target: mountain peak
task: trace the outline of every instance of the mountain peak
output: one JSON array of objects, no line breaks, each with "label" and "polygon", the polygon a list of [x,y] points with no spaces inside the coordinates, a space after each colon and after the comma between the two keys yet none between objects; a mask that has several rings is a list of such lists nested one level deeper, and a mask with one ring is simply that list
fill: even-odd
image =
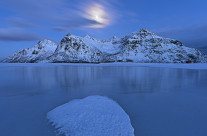
[{"label": "mountain peak", "polygon": [[69,33],[66,35],[68,37],[72,35],[73,34]]},{"label": "mountain peak", "polygon": [[116,36],[114,36],[110,39],[118,39],[118,37]]},{"label": "mountain peak", "polygon": [[71,39],[82,38],[79,36],[77,36],[70,33],[69,33],[62,39],[67,38],[73,38]]},{"label": "mountain peak", "polygon": [[56,45],[53,41],[46,39],[43,40],[38,42],[39,47],[40,46],[44,46],[48,45],[53,46],[55,45],[56,47]]},{"label": "mountain peak", "polygon": [[95,39],[93,38],[89,35],[88,34],[84,36],[84,38]]},{"label": "mountain peak", "polygon": [[143,29],[140,29],[139,33],[141,34],[145,33],[143,34],[153,34],[154,36],[154,33],[150,31],[145,28],[141,28]]},{"label": "mountain peak", "polygon": [[143,28],[141,29],[140,30],[137,34],[139,36],[143,38],[148,38],[146,39],[153,38],[163,38],[150,31],[144,28]]},{"label": "mountain peak", "polygon": [[141,28],[139,32],[151,32],[145,28],[142,28],[142,30]]}]

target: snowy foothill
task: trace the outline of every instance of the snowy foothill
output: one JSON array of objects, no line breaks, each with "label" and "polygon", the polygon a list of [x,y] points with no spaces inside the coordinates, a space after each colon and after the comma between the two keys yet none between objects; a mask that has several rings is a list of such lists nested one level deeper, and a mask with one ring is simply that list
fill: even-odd
[{"label": "snowy foothill", "polygon": [[123,136],[134,136],[134,130],[130,122],[130,118],[129,117],[123,109],[114,101],[106,97],[100,96],[90,96],[83,99],[79,99],[73,100],[56,108],[49,112],[48,111],[47,118],[48,118],[50,123],[57,129],[58,133],[58,134],[62,134],[68,136]]}]

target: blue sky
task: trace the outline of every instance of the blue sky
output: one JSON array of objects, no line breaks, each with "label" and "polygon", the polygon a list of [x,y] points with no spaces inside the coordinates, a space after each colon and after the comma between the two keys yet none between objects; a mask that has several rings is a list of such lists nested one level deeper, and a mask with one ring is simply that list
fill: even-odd
[{"label": "blue sky", "polygon": [[96,38],[107,39],[115,35],[121,37],[128,33],[136,31],[142,28],[146,28],[162,36],[177,39],[183,42],[187,46],[195,46],[193,47],[207,46],[207,16],[206,18],[207,11],[206,4],[207,6],[207,1],[203,0],[77,0],[2,0],[0,2],[0,58],[5,57],[17,50],[35,45],[38,41],[46,38],[54,41],[57,43],[68,33],[81,36],[88,34]]}]

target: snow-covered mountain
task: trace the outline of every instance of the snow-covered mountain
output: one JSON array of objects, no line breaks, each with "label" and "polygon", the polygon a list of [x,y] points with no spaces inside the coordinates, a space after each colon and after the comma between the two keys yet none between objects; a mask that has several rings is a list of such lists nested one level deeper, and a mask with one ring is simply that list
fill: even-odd
[{"label": "snow-covered mountain", "polygon": [[15,53],[4,60],[3,61],[3,62],[18,63],[33,63],[42,61],[47,60],[48,57],[52,55],[55,51],[57,47],[57,46],[54,42],[44,39],[46,40],[40,41],[36,45],[31,48],[27,48],[16,52]]},{"label": "snow-covered mountain", "polygon": [[93,38],[89,36],[81,37],[69,34],[66,35],[61,41],[59,45],[47,40],[40,42],[34,47],[22,50],[15,53],[3,62],[46,62],[55,63],[59,62],[63,63],[67,62],[68,63],[72,62],[77,63],[83,62],[86,63],[114,62],[137,62],[141,63],[145,62],[162,63],[184,63],[188,62],[201,63],[207,62],[207,56],[199,50],[192,48],[186,47],[179,41],[171,39],[161,37],[145,29],[141,29],[139,32],[131,33],[121,38],[114,37],[108,40],[101,40]]}]

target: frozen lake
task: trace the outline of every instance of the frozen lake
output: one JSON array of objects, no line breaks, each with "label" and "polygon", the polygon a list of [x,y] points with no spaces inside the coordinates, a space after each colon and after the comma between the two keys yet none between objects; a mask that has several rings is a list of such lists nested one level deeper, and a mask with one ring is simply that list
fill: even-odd
[{"label": "frozen lake", "polygon": [[99,95],[106,96],[116,101],[126,112],[130,118],[135,131],[135,136],[207,136],[207,64],[190,64],[186,65],[178,64],[128,64],[92,64],[94,65],[86,64],[0,64],[0,131],[2,136],[55,136],[54,130],[48,123],[46,116],[47,112],[73,99],[78,99],[93,95]]}]

